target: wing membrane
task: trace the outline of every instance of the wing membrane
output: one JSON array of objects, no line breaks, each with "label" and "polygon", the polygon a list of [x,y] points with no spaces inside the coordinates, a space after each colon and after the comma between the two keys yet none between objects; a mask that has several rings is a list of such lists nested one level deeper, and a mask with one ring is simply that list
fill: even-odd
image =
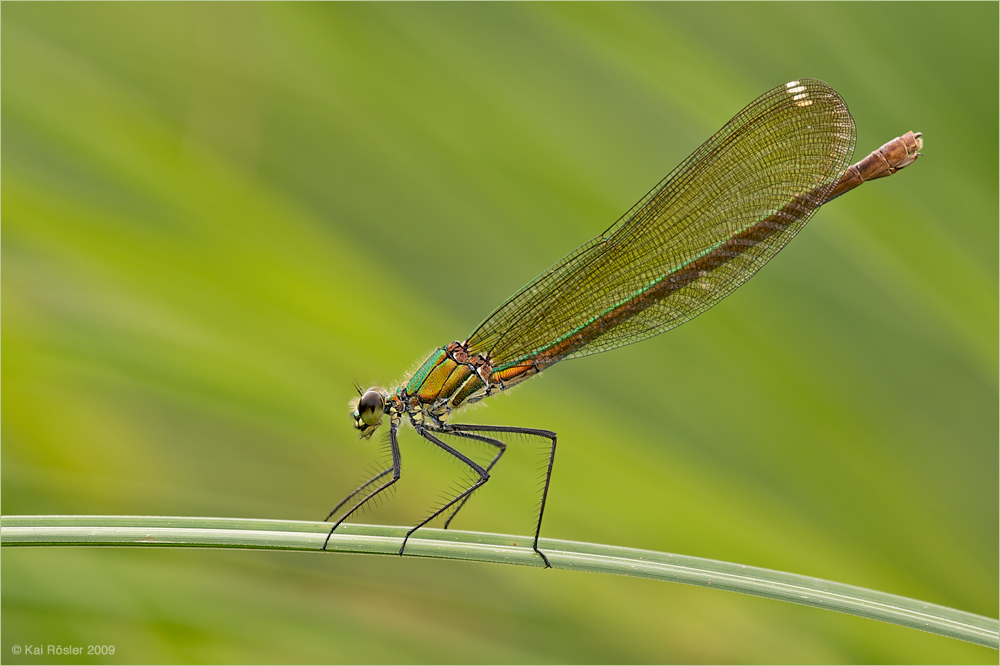
[{"label": "wing membrane", "polygon": [[566,256],[501,305],[467,340],[470,353],[489,354],[495,369],[534,363],[540,368],[560,360],[601,352],[648,338],[677,326],[706,311],[746,281],[769,260],[803,227],[846,169],[854,149],[855,127],[847,107],[840,95],[822,81],[803,79],[774,88],[750,104],[686,159],[605,232]]}]

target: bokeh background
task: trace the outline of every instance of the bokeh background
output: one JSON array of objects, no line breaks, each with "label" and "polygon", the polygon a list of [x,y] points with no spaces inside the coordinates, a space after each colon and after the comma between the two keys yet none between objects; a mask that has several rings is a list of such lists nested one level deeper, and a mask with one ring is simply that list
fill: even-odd
[{"label": "bokeh background", "polygon": [[[321,519],[379,458],[378,444],[357,441],[346,411],[353,383],[394,385],[435,347],[462,338],[510,294],[556,260],[602,230],[743,106],[775,85],[800,77],[823,78],[842,93],[858,122],[858,158],[907,130],[924,131],[926,157],[897,177],[867,185],[821,210],[800,236],[750,283],[697,321],[643,344],[565,364],[463,416],[464,421],[555,429],[561,442],[544,529],[547,536],[677,552],[802,573],[998,616],[998,7],[997,3],[391,4],[3,3],[2,19],[2,513],[132,514]],[[997,663],[995,651],[880,623],[727,593],[642,580],[415,558],[182,550],[3,549],[1,661],[32,663],[13,644],[114,645],[120,663],[593,663],[738,662]],[[540,452],[528,443],[512,450],[454,527],[523,534],[531,532]],[[408,430],[403,435],[404,476],[396,497],[361,518],[368,523],[415,524],[457,471]]]}]

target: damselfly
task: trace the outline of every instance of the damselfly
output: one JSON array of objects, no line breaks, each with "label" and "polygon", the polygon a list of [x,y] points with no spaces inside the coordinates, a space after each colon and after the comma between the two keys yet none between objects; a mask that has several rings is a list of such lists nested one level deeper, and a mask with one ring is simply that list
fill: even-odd
[{"label": "damselfly", "polygon": [[[388,415],[391,464],[358,487],[329,514],[327,520],[349,505],[331,529],[323,549],[340,523],[399,480],[401,472],[398,432],[406,417],[420,436],[462,462],[475,474],[475,481],[446,500],[406,534],[398,554],[415,531],[446,512],[446,529],[471,494],[485,483],[507,447],[499,438],[517,433],[549,441],[548,461],[532,546],[547,567],[550,561],[537,547],[556,451],[557,433],[543,429],[450,423],[452,411],[510,388],[565,359],[576,358],[630,344],[671,329],[707,311],[751,277],[797,233],[820,206],[868,180],[888,176],[919,158],[922,134],[910,132],[891,141],[848,168],[855,144],[855,124],[841,95],[820,80],[802,79],[774,88],[751,103],[661,181],[611,227],[546,270],[500,306],[463,341],[455,341],[435,351],[403,385],[393,390],[370,388],[352,403],[354,424],[361,437],[368,440]],[[484,468],[442,439],[483,442],[496,452]]]}]

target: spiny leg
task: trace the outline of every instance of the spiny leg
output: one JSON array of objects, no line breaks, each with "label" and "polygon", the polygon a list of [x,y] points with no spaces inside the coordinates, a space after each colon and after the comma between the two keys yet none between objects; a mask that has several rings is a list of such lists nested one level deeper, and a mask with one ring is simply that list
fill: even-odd
[{"label": "spiny leg", "polygon": [[390,448],[392,459],[392,467],[375,476],[352,493],[343,501],[328,515],[327,520],[335,514],[337,510],[353,497],[390,472],[392,473],[392,478],[382,484],[363,498],[348,511],[333,525],[324,542],[322,550],[325,550],[335,530],[351,515],[370,500],[394,484],[400,477],[401,472],[400,455],[397,439],[398,424],[392,422],[389,433]]},{"label": "spiny leg", "polygon": [[426,518],[408,531],[399,550],[399,555],[403,554],[409,536],[452,506],[467,497],[489,479],[489,475],[486,470],[463,454],[439,439],[424,426],[414,426],[418,434],[467,465],[480,476],[470,487],[463,491],[434,511]]},{"label": "spiny leg", "polygon": [[[471,439],[483,442],[495,447],[499,450],[485,469],[488,474],[506,451],[506,444],[499,440],[479,435],[458,431],[449,431],[446,429],[442,431],[455,436]],[[471,494],[465,496],[458,504],[452,513],[446,520],[443,527],[447,529],[454,518],[471,497]]]},{"label": "spiny leg", "polygon": [[393,471],[392,466],[383,470],[371,478],[356,489],[341,501],[328,515],[323,521],[324,522],[328,521],[346,504],[353,498],[380,479]]},{"label": "spiny leg", "polygon": [[477,432],[521,434],[542,437],[550,440],[551,444],[546,473],[540,504],[533,544],[533,550],[544,560],[546,568],[551,567],[547,557],[538,548],[538,540],[553,468],[557,442],[557,436],[555,432],[546,430],[517,427],[462,424],[449,424],[448,431],[452,434],[459,434],[459,432]]}]

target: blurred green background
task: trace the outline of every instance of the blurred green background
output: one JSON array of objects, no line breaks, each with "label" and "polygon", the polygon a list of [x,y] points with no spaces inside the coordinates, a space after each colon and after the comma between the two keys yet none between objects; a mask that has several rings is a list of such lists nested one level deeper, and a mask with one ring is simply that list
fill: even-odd
[{"label": "blurred green background", "polygon": [[[700,4],[2,4],[2,513],[145,514],[321,519],[380,457],[377,443],[358,442],[347,414],[353,383],[393,385],[437,346],[462,338],[518,287],[608,225],[743,106],[774,85],[805,76],[826,80],[846,98],[858,123],[858,158],[907,130],[925,132],[925,158],[897,177],[867,185],[821,210],[791,246],[732,298],[691,324],[642,344],[559,366],[461,420],[555,429],[561,443],[542,535],[698,555],[833,579],[998,617],[998,7],[997,3]],[[995,651],[880,623],[733,594],[642,580],[410,558],[180,550],[4,549],[2,560],[2,662],[34,662],[11,654],[13,644],[114,644],[116,663],[590,663],[736,662],[997,663]],[[527,535],[533,526],[540,451],[516,444],[454,526]],[[361,517],[364,522],[415,524],[457,471],[407,429],[402,436],[404,475],[395,498]]]}]

